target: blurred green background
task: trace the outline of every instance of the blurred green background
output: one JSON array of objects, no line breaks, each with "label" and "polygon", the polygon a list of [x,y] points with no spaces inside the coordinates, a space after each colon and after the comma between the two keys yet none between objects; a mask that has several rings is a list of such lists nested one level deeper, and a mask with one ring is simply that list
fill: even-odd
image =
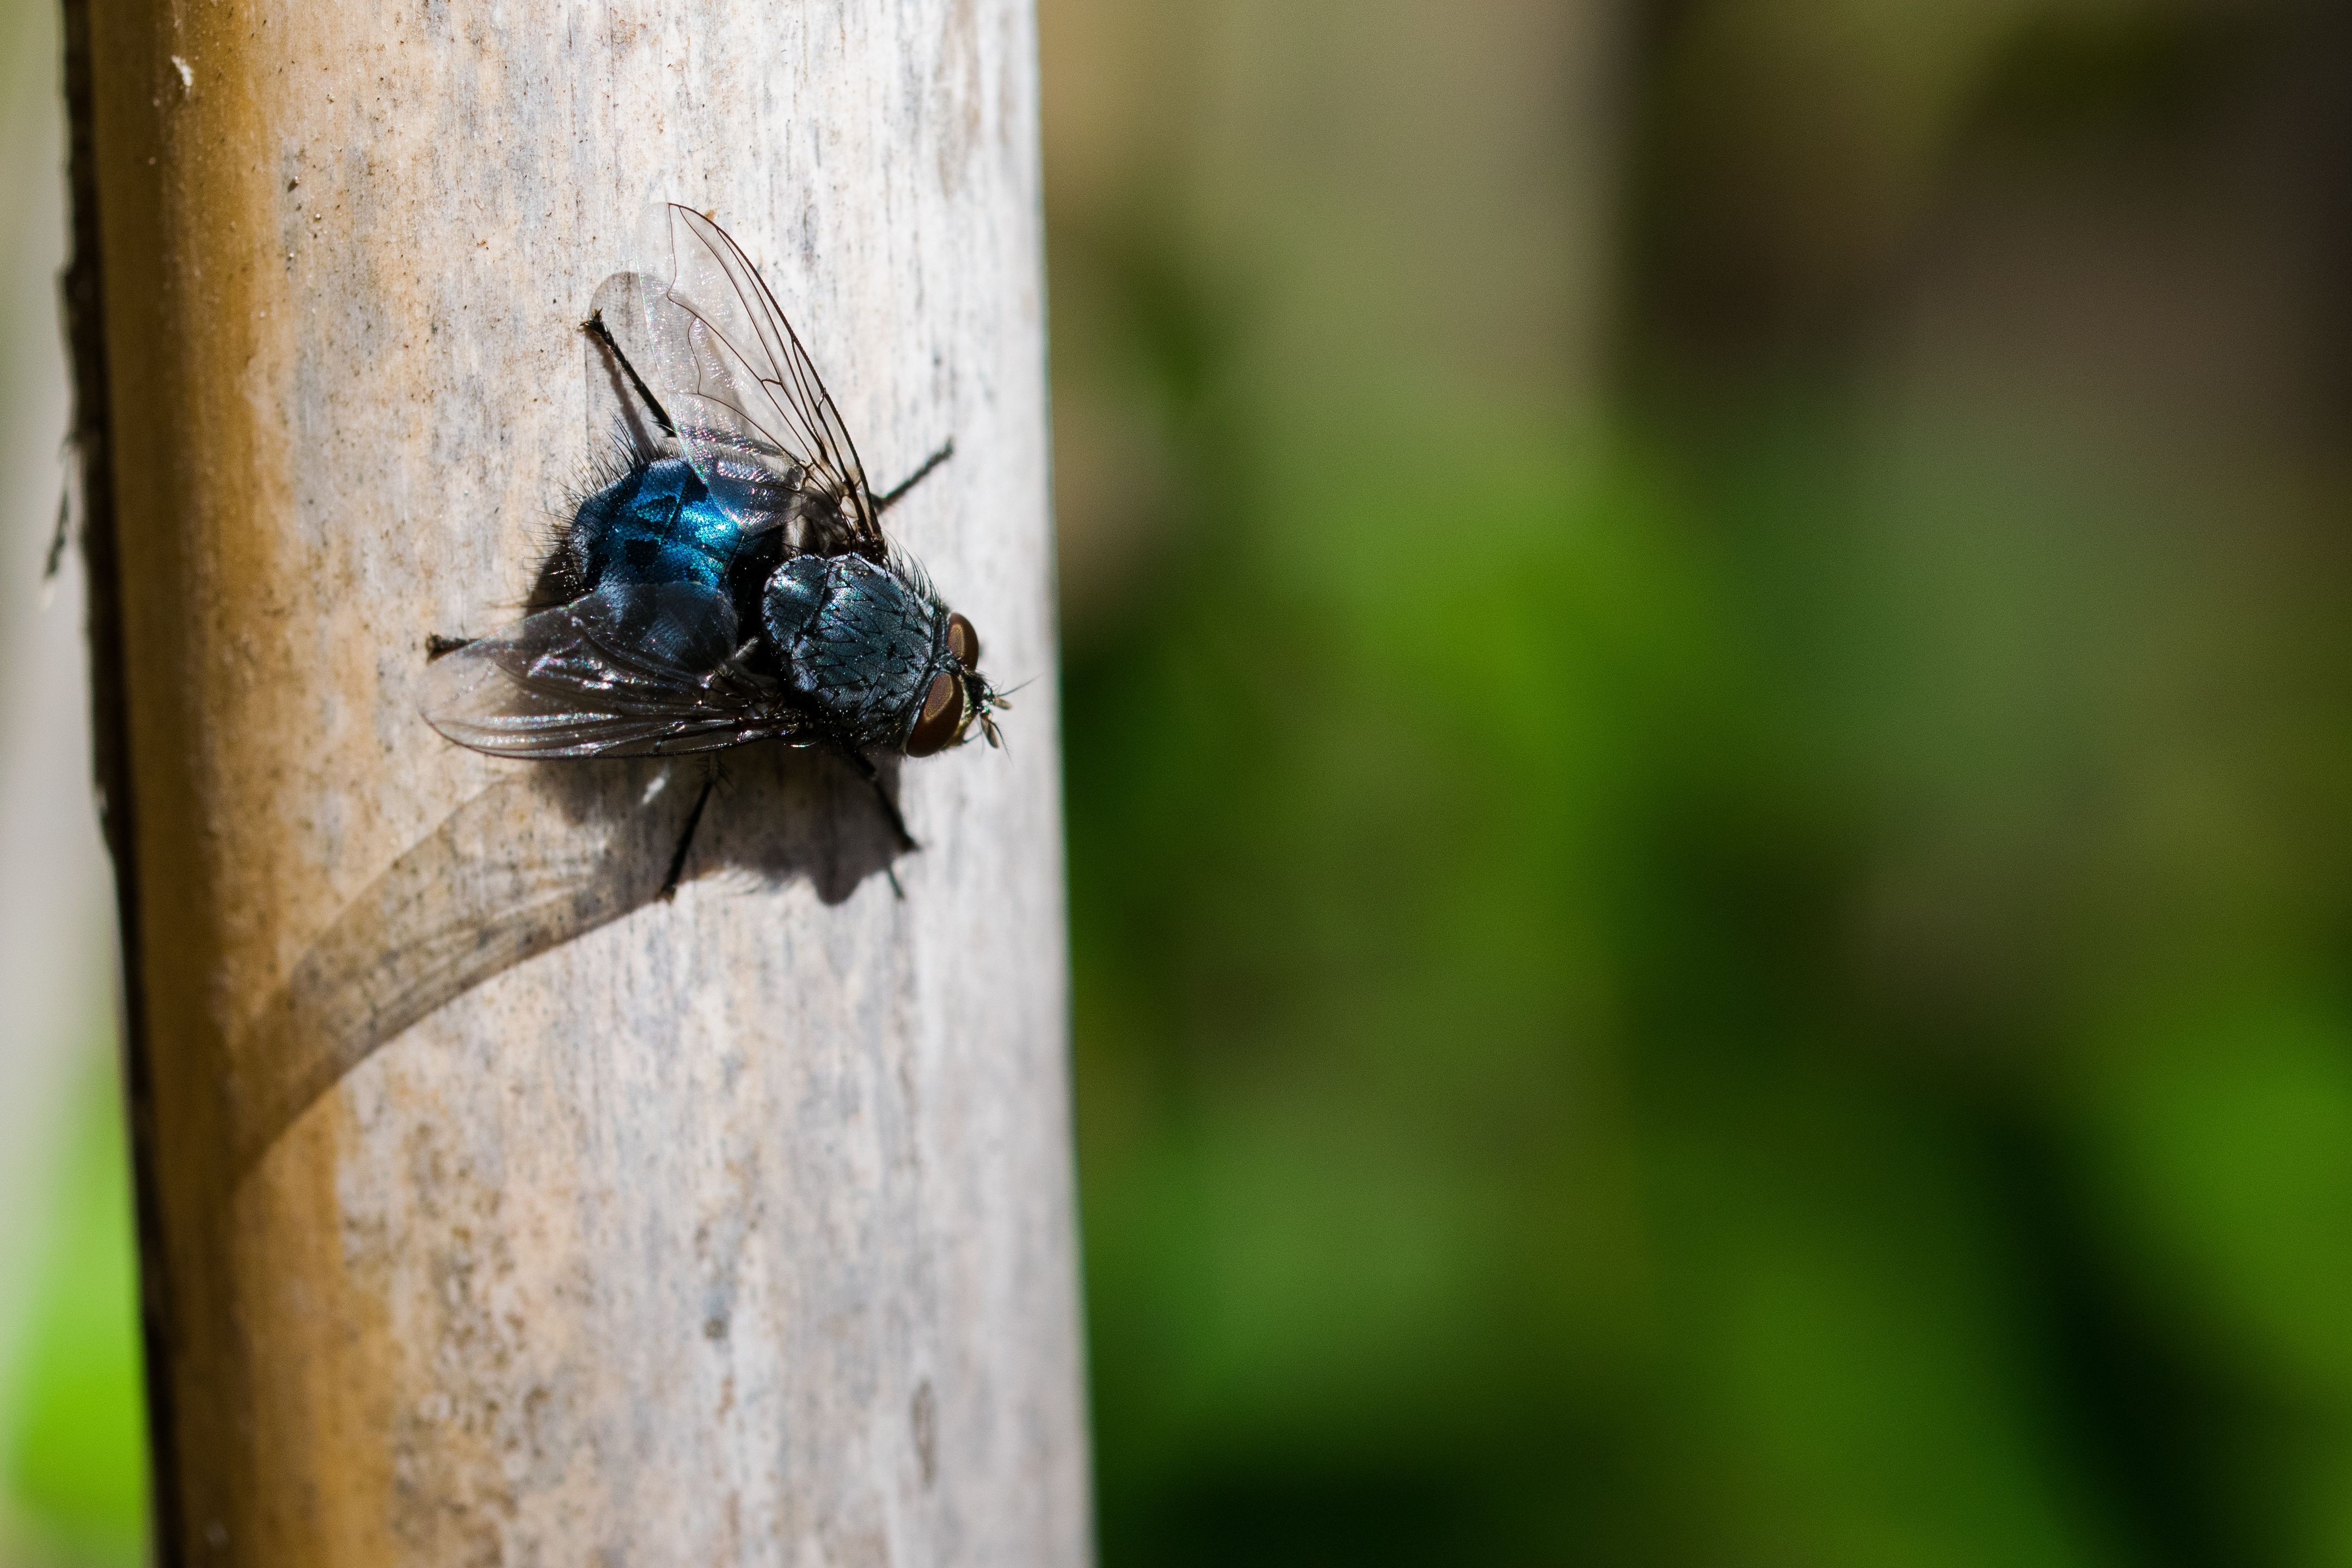
[{"label": "blurred green background", "polygon": [[[2314,0],[1043,0],[1083,1205],[1103,1560],[1108,1564],[2352,1565],[2352,13]],[[0,1359],[0,1564],[122,1563],[138,1531],[130,1251],[120,1152],[94,1038],[87,1113],[56,1144]],[[47,7],[14,0],[42,69],[8,77],[47,92]],[[8,535],[37,557],[47,510]]]}]

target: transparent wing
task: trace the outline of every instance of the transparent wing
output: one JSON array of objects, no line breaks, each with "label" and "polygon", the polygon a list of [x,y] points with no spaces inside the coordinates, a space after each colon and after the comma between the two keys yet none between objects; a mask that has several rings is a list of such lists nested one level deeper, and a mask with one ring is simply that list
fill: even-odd
[{"label": "transparent wing", "polygon": [[[630,459],[647,463],[677,454],[666,411],[657,412],[657,400],[648,398],[649,385],[641,391],[628,372],[635,368],[641,375],[652,363],[644,337],[649,300],[666,286],[643,272],[628,271],[611,274],[596,289],[582,337],[585,373],[588,450],[599,455],[616,450]],[[598,330],[613,338],[609,348]]]},{"label": "transparent wing", "polygon": [[651,382],[676,423],[680,447],[716,498],[748,528],[797,525],[794,547],[826,553],[857,552],[880,562],[887,556],[876,507],[852,438],[804,348],[751,261],[716,222],[674,204],[663,212],[663,281],[632,290],[642,304]]},{"label": "transparent wing", "polygon": [[725,595],[696,584],[610,585],[571,604],[539,612],[504,633],[468,643],[430,665],[425,716],[446,739],[488,754],[544,759],[664,754],[710,750],[794,732],[803,722],[796,710],[781,704],[772,687],[736,662],[735,615]]}]

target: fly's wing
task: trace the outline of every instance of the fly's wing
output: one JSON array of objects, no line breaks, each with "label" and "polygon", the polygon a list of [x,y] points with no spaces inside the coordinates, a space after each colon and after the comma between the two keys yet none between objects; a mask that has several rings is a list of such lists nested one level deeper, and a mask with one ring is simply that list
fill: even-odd
[{"label": "fly's wing", "polygon": [[714,496],[748,528],[796,524],[795,547],[828,554],[856,552],[880,563],[888,555],[860,460],[842,418],[802,343],[751,260],[717,223],[674,204],[663,212],[666,280],[641,291],[653,382],[677,425],[680,446]]},{"label": "fly's wing", "polygon": [[770,686],[735,663],[735,615],[725,595],[695,584],[610,585],[578,600],[533,615],[510,630],[465,645],[430,665],[425,716],[447,740],[494,755],[546,759],[648,755],[705,751],[793,732],[801,723],[795,711],[781,704]]}]

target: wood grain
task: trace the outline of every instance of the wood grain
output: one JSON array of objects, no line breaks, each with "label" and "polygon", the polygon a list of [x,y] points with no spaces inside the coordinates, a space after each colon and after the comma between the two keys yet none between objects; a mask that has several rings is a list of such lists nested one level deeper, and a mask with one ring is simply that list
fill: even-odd
[{"label": "wood grain", "polygon": [[[353,5],[79,0],[82,244],[102,318],[78,326],[91,452],[94,609],[127,914],[164,1561],[177,1563],[1083,1563],[1090,1554],[1075,1271],[1033,21],[1027,0]],[[951,436],[957,455],[890,515],[893,531],[981,628],[999,682],[1027,679],[1003,754],[965,747],[895,777],[921,852],[895,858],[868,796],[833,763],[772,750],[734,758],[676,903],[652,898],[699,763],[504,763],[448,747],[417,716],[426,634],[483,631],[508,616],[589,449],[582,312],[649,197],[712,210],[763,265],[885,486]]]}]

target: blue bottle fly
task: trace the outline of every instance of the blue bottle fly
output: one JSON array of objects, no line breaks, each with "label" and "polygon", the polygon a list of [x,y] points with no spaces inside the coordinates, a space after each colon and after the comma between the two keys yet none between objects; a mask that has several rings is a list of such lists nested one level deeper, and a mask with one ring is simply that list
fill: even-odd
[{"label": "blue bottle fly", "polygon": [[[881,515],[953,450],[951,442],[889,493],[872,495],[848,433],[800,342],[749,258],[711,219],[677,205],[667,210],[667,274],[621,273],[598,290],[598,308],[583,326],[633,395],[615,452],[560,530],[516,626],[483,638],[431,640],[426,720],[448,740],[490,754],[546,760],[710,752],[768,739],[834,752],[870,784],[903,847],[915,847],[870,758],[876,752],[923,758],[966,741],[975,727],[998,744],[993,713],[1008,705],[979,671],[980,640],[970,620],[949,610],[926,576],[883,535]],[[663,896],[674,892],[711,784],[706,780],[671,864]],[[613,331],[608,311],[642,342],[634,358]]]}]

